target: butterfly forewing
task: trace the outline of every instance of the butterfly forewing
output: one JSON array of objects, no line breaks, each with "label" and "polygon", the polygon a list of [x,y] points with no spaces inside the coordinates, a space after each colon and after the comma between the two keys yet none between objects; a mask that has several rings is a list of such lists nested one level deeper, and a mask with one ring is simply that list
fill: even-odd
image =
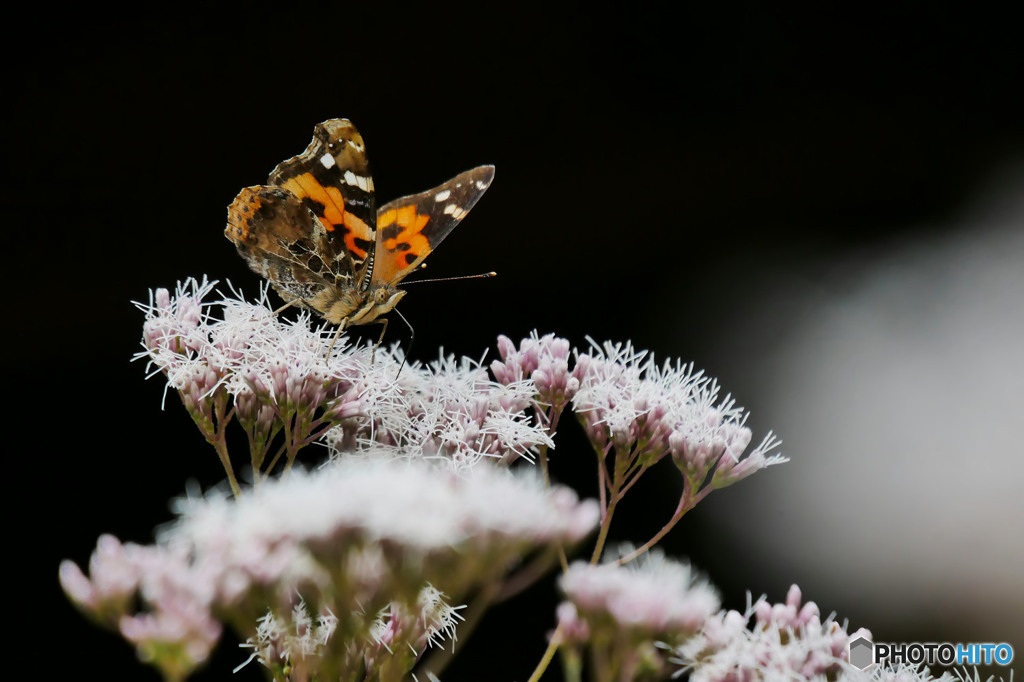
[{"label": "butterfly forewing", "polygon": [[269,183],[284,188],[296,196],[317,219],[324,228],[328,250],[325,255],[339,260],[337,271],[353,270],[360,277],[369,265],[369,256],[375,240],[375,213],[374,190],[363,140],[354,125],[346,119],[332,119],[316,125],[313,138],[304,152],[279,164],[269,176]]},{"label": "butterfly forewing", "polygon": [[489,186],[494,176],[494,166],[478,167],[462,173],[434,189],[394,200],[382,207],[377,214],[377,235],[371,284],[375,286],[395,284],[415,269],[459,223],[472,208]]}]

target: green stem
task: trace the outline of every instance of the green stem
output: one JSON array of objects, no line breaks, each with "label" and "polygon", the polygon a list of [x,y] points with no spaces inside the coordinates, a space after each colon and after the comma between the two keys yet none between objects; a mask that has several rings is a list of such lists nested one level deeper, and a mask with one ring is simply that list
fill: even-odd
[{"label": "green stem", "polygon": [[239,498],[242,492],[233,470],[226,446],[223,439],[213,443],[222,464],[225,469],[231,489],[235,498]]},{"label": "green stem", "polygon": [[642,475],[650,466],[646,464],[634,463],[634,465],[630,467],[630,470],[624,475],[623,480],[627,482],[622,487],[619,492],[619,498],[621,499],[633,486],[639,479]]},{"label": "green stem", "polygon": [[[607,454],[601,459],[599,472],[600,476],[607,484],[607,503],[606,507],[602,503],[602,519],[598,537],[590,561],[591,565],[597,564],[605,545],[614,513],[621,496],[620,492],[624,481],[625,471],[630,467],[630,459],[627,452],[627,457],[621,457],[617,450],[614,455],[612,480],[608,484],[607,480],[607,471],[605,461]],[[602,502],[605,496],[605,489],[602,485]]]},{"label": "green stem", "polygon": [[599,532],[591,558],[590,565],[597,565],[599,559],[603,550],[607,538],[611,523],[618,500],[618,495],[612,495],[609,504],[602,520]]},{"label": "green stem", "polygon": [[567,682],[582,682],[583,667],[579,647],[567,646],[561,649],[561,657],[563,672],[563,676]]},{"label": "green stem", "polygon": [[532,675],[527,682],[538,682],[543,674],[546,670],[559,646],[561,638],[561,626],[560,624],[550,638],[549,644]]},{"label": "green stem", "polygon": [[215,406],[214,412],[215,420],[214,433],[207,437],[208,441],[213,445],[226,472],[234,497],[239,498],[242,492],[233,470],[227,447],[225,434],[227,422],[234,416],[234,409],[226,413],[227,398],[225,393],[224,397],[214,396]]},{"label": "green stem", "polygon": [[286,441],[279,446],[279,447],[267,468],[264,474],[264,480],[268,480],[272,471],[286,450]]},{"label": "green stem", "polygon": [[[543,421],[547,422],[546,433],[549,438],[553,438],[557,428],[560,417],[562,413],[562,409],[551,407],[551,413],[543,413]],[[543,445],[538,453],[538,461],[546,488],[550,488],[551,484],[549,474],[548,461],[547,457],[548,449],[548,445]],[[559,546],[558,551],[561,568],[563,573],[568,570],[567,556],[564,547]]]},{"label": "green stem", "polygon": [[[545,431],[549,439],[554,437],[561,414],[561,410],[551,407],[550,412],[544,413],[537,412],[542,415],[542,421],[547,423]],[[550,487],[550,481],[547,454],[549,449],[547,445],[543,445],[538,453],[538,463],[541,470],[544,482],[546,487]]]},{"label": "green stem", "polygon": [[603,516],[607,508],[607,492],[609,485],[607,478],[607,470],[605,462],[609,453],[611,448],[610,442],[604,449],[603,453],[596,450],[595,451],[598,456],[598,476],[599,498],[600,506]]}]

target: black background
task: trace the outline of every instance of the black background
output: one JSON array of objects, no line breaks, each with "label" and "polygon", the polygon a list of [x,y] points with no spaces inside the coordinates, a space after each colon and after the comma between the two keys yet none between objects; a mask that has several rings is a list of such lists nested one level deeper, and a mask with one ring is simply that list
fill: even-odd
[{"label": "black background", "polygon": [[[142,316],[129,302],[147,299],[149,289],[205,274],[255,293],[258,282],[222,235],[226,207],[240,187],[261,183],[276,163],[303,150],[317,121],[350,117],[365,136],[380,200],[425,189],[481,162],[497,165],[496,181],[469,218],[429,260],[431,277],[497,270],[499,278],[413,287],[401,308],[417,331],[414,357],[428,361],[438,349],[479,357],[500,332],[518,339],[536,327],[585,344],[585,337],[622,340],[705,367],[743,400],[744,383],[719,348],[715,330],[730,323],[754,276],[815,278],[820,261],[934,224],[963,204],[989,172],[1024,152],[1022,51],[1017,21],[975,5],[929,2],[783,8],[751,3],[682,3],[673,8],[595,3],[426,4],[410,8],[369,3],[252,3],[241,6],[33,7],[22,23],[7,24],[2,208],[8,235],[4,347],[11,568],[28,577],[25,606],[15,611],[28,646],[18,652],[20,668],[103,670],[107,679],[156,679],[118,638],[89,627],[60,594],[55,575],[62,557],[84,563],[101,532],[144,543],[169,515],[167,501],[192,477],[208,487],[221,479],[218,463],[172,395],[161,412],[162,383],[128,360],[138,348]],[[542,634],[553,622],[549,584],[521,604],[500,608],[445,679],[526,679],[544,646]],[[738,548],[721,548],[702,536],[699,514],[675,533],[671,551],[690,555],[724,589],[728,606],[741,607],[746,588],[781,600],[788,582],[760,583]],[[627,514],[620,536],[643,540],[666,510]],[[557,474],[590,492],[590,459],[556,463]],[[222,678],[244,654],[224,645],[202,679]],[[583,446],[571,424],[560,442],[565,453]],[[770,344],[775,330],[762,323],[759,341]],[[255,666],[236,679],[259,679]]]}]

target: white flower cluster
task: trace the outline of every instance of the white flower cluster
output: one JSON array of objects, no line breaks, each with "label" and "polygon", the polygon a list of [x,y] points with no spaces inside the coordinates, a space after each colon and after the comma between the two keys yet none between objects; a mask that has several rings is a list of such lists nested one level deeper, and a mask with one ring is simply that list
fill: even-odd
[{"label": "white flower cluster", "polygon": [[653,551],[624,567],[613,562],[595,566],[576,561],[560,579],[559,586],[581,616],[592,621],[590,628],[594,629],[594,622],[611,620],[617,630],[631,629],[639,631],[643,636],[693,634],[718,610],[720,603],[716,592],[705,580],[694,573],[688,565],[667,559],[658,551]]},{"label": "white flower cluster", "polygon": [[[289,465],[299,450],[323,435],[336,454],[371,450],[378,456],[385,449],[402,458],[435,460],[463,473],[485,460],[507,464],[519,458],[531,458],[538,447],[551,447],[550,434],[525,412],[537,390],[532,380],[497,383],[477,361],[442,354],[428,366],[404,365],[396,349],[379,349],[374,359],[366,347],[350,347],[344,334],[334,343],[334,331],[324,326],[310,330],[308,315],[302,314],[295,323],[282,322],[273,315],[264,291],[258,305],[238,297],[205,303],[215,283],[191,280],[179,285],[174,296],[164,289],[157,290],[148,305],[138,305],[146,314],[142,352],[137,354],[167,376],[169,386],[179,391],[186,407],[208,440],[219,442],[226,422],[235,416],[249,437],[252,468],[261,469],[276,437],[282,440]],[[211,305],[223,311],[219,319],[209,313]]]},{"label": "white flower cluster", "polygon": [[[758,681],[831,679],[847,668],[850,641],[861,636],[871,638],[870,632],[862,629],[852,634],[830,617],[823,622],[815,602],[802,603],[801,590],[795,585],[790,588],[785,603],[772,605],[762,598],[743,614],[733,611],[722,612],[707,621],[701,633],[676,648],[674,663],[681,665],[680,672],[689,671],[691,680],[702,682],[734,682],[738,680]],[[748,629],[747,624],[752,616],[754,621]]]},{"label": "white flower cluster", "polygon": [[[247,397],[253,393],[265,394],[273,404],[281,406],[308,401],[324,402],[323,395],[306,396],[305,392],[322,390],[326,382],[360,374],[363,368],[355,363],[357,357],[341,345],[331,354],[334,360],[344,359],[347,363],[325,362],[326,350],[321,329],[310,329],[308,315],[303,314],[297,322],[290,324],[281,322],[271,314],[265,291],[256,305],[239,298],[225,298],[213,304],[204,300],[213,290],[217,282],[189,280],[179,284],[173,297],[167,289],[156,289],[149,304],[136,304],[147,314],[143,329],[143,350],[136,357],[150,360],[150,364],[167,375],[168,386],[188,393],[193,400],[200,401],[222,383],[233,396]],[[211,304],[223,310],[222,320],[210,315]],[[194,385],[201,390],[189,390]]]},{"label": "white flower cluster", "polygon": [[240,646],[254,649],[253,653],[247,661],[236,668],[235,673],[254,659],[272,671],[287,667],[305,672],[310,667],[316,668],[318,659],[322,656],[324,646],[331,640],[338,623],[337,617],[327,609],[314,622],[304,601],[300,597],[288,618],[280,617],[271,610],[258,619],[256,633]]},{"label": "white flower cluster", "polygon": [[[212,613],[231,623],[252,623],[254,631],[238,633],[251,642],[261,661],[301,661],[305,669],[333,672],[384,664],[388,651],[405,656],[453,633],[455,615],[442,593],[455,601],[498,579],[530,553],[571,545],[586,537],[598,520],[596,503],[579,501],[569,488],[548,488],[534,475],[514,475],[503,469],[482,466],[465,478],[423,463],[358,460],[344,460],[311,474],[298,471],[232,499],[217,497],[180,502],[181,518],[152,546],[121,545],[111,538],[101,539],[87,578],[71,561],[61,565],[61,580],[66,592],[84,611],[118,626],[124,636],[137,644],[140,653],[167,671],[179,672],[203,662],[220,635],[219,624]],[[326,619],[311,631],[311,612]],[[135,596],[145,608],[133,613]],[[381,627],[379,613],[389,614]]]},{"label": "white flower cluster", "polygon": [[576,351],[576,364],[570,369],[570,343],[551,335],[526,337],[517,348],[507,337],[498,338],[501,360],[490,363],[496,382],[479,362],[443,354],[426,367],[414,363],[406,368],[396,349],[381,350],[373,363],[366,347],[350,347],[344,334],[335,344],[333,331],[323,326],[312,330],[304,313],[295,324],[282,323],[271,313],[265,290],[257,305],[238,297],[217,301],[223,319],[213,319],[204,300],[215,284],[193,279],[179,285],[174,296],[161,288],[147,305],[141,357],[148,358],[178,391],[197,424],[211,443],[220,440],[224,421],[235,415],[249,436],[252,466],[259,470],[274,438],[281,432],[289,465],[301,448],[331,431],[326,441],[338,453],[386,448],[406,459],[436,459],[463,473],[485,460],[509,463],[553,446],[548,428],[570,401],[596,449],[607,453],[613,449],[645,469],[668,453],[689,478],[700,482],[714,468],[713,487],[722,487],[785,458],[766,454],[778,444],[771,434],[744,457],[752,433],[744,425],[746,413],[728,396],[720,400],[718,384],[689,365],[656,364],[653,358],[627,344],[593,344],[589,352]]},{"label": "white flower cluster", "polygon": [[495,463],[508,464],[520,458],[531,459],[538,446],[552,446],[550,435],[525,412],[534,390],[533,383],[527,380],[505,385],[493,381],[479,362],[441,353],[438,359],[425,366],[413,363],[404,368],[397,384],[392,379],[398,365],[393,351],[378,353],[378,361],[390,370],[390,376],[375,366],[361,381],[365,395],[373,395],[368,423],[344,424],[327,435],[327,442],[336,454],[370,450],[377,454],[386,450],[396,457],[437,461],[460,473],[465,473],[485,460]]},{"label": "white flower cluster", "polygon": [[780,455],[766,455],[779,444],[771,433],[741,461],[742,455],[751,441],[751,430],[744,425],[747,415],[730,396],[720,399],[718,383],[687,364],[666,362],[659,366],[646,351],[636,351],[631,344],[613,344],[607,341],[602,347],[591,341],[592,347],[588,353],[577,353],[577,364],[572,373],[581,380],[573,401],[574,408],[594,447],[605,454],[612,452],[645,469],[667,454],[671,454],[678,468],[692,481],[699,484],[714,467],[713,487],[723,487],[767,466],[787,461]]},{"label": "white flower cluster", "polygon": [[[105,625],[118,629],[124,638],[135,645],[140,659],[158,666],[168,679],[182,679],[209,655],[221,636],[222,626],[211,610],[215,602],[214,573],[209,565],[193,563],[184,547],[142,546],[131,543],[123,544],[113,536],[105,535],[100,537],[89,563],[89,578],[73,562],[63,561],[58,575],[65,594],[87,614]],[[149,605],[147,610],[135,611],[137,597]]]},{"label": "white flower cluster", "polygon": [[[475,594],[495,598],[501,588],[523,589],[601,523],[592,557],[600,556],[616,505],[645,470],[670,453],[685,479],[677,510],[658,534],[616,565],[572,564],[559,582],[567,600],[558,608],[559,629],[554,641],[577,651],[595,644],[595,666],[617,670],[621,679],[670,675],[666,646],[684,660],[712,662],[736,644],[714,640],[715,628],[745,640],[732,615],[717,616],[718,596],[686,566],[646,552],[709,492],[785,459],[767,453],[777,445],[771,434],[751,452],[745,413],[691,365],[657,364],[629,344],[605,344],[581,353],[563,338],[533,334],[516,345],[505,336],[498,339],[499,359],[489,363],[443,354],[426,365],[407,363],[395,347],[372,350],[325,326],[312,329],[305,313],[294,324],[277,319],[264,293],[255,305],[237,296],[207,303],[215,283],[190,279],[172,292],[157,289],[145,310],[142,357],[163,374],[225,466],[234,496],[181,500],[177,522],[162,532],[153,546],[123,545],[111,536],[101,537],[86,575],[72,562],[63,562],[59,575],[65,591],[86,613],[119,632],[170,679],[181,679],[208,657],[228,622],[275,679],[394,679],[412,670],[427,647],[455,640],[459,601]],[[562,411],[572,408],[599,455],[600,502],[580,501],[571,489],[546,484],[548,451]],[[244,490],[234,475],[225,429],[235,421],[247,436],[254,485]],[[317,440],[328,443],[332,460],[311,474],[293,466],[300,450]],[[520,460],[539,461],[540,475],[510,473],[508,465]],[[698,652],[681,648],[687,639],[703,642]],[[269,476],[283,462],[284,476]]]},{"label": "white flower cluster", "polygon": [[981,682],[978,676],[944,674],[936,679],[922,666],[875,667],[862,671],[849,664],[849,643],[860,637],[871,639],[871,633],[863,628],[851,634],[831,616],[823,621],[815,602],[802,603],[800,588],[792,586],[784,603],[771,605],[763,597],[744,612],[718,610],[718,600],[712,588],[694,577],[688,567],[650,553],[634,566],[621,567],[614,563],[597,566],[574,564],[559,582],[568,600],[558,608],[559,624],[556,638],[570,660],[580,660],[586,647],[588,657],[601,672],[599,679],[666,679],[682,677],[698,682],[897,682]]},{"label": "white flower cluster", "polygon": [[589,656],[602,671],[603,679],[666,679],[672,671],[664,652],[666,642],[675,645],[696,633],[719,609],[719,598],[714,589],[685,564],[666,559],[660,552],[654,551],[623,567],[614,562],[593,566],[582,562],[573,563],[559,580],[559,585],[567,600],[558,606],[558,639],[571,658],[582,658],[584,648],[589,650]]}]

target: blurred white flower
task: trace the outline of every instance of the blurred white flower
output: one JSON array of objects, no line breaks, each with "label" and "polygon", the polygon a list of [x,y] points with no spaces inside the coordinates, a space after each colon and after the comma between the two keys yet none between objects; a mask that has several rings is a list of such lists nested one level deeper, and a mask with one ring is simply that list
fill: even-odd
[{"label": "blurred white flower", "polygon": [[560,588],[582,617],[588,621],[591,631],[609,627],[618,630],[633,631],[648,639],[660,636],[680,637],[693,634],[719,609],[720,603],[716,591],[686,564],[667,559],[658,551],[654,551],[625,566],[614,563],[591,565],[581,562],[573,563],[559,581]]},{"label": "blurred white flower", "polygon": [[[332,673],[374,661],[383,666],[380,631],[373,628],[379,612],[390,612],[389,650],[401,658],[391,663],[411,666],[428,643],[453,636],[457,616],[442,593],[457,601],[506,573],[530,553],[575,544],[592,530],[599,514],[595,502],[580,502],[571,489],[546,487],[535,475],[515,475],[504,469],[480,466],[467,477],[421,462],[345,459],[312,473],[295,471],[281,480],[272,480],[235,498],[217,496],[179,501],[180,520],[162,531],[155,546],[120,546],[113,538],[103,538],[91,562],[88,579],[69,561],[61,566],[61,580],[69,597],[84,610],[108,621],[118,618],[122,633],[139,647],[140,654],[173,676],[201,663],[220,635],[220,625],[213,615],[237,627],[265,663],[285,657],[308,670]],[[310,614],[331,618],[313,628]],[[142,606],[135,613],[134,596]]]}]

